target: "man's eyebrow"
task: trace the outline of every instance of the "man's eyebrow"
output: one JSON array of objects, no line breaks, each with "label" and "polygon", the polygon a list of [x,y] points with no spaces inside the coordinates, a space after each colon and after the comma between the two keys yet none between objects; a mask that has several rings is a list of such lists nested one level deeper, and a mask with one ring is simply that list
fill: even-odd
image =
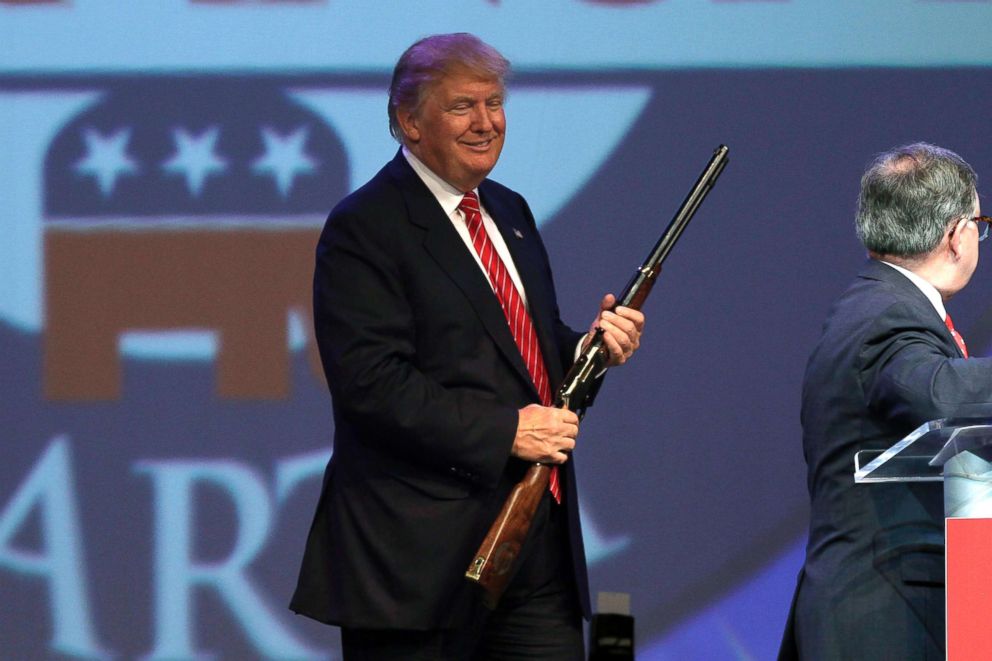
[{"label": "man's eyebrow", "polygon": [[[468,94],[454,96],[446,101],[439,101],[440,107],[446,110],[452,110],[459,106],[464,105],[472,106],[476,104],[478,97]],[[505,93],[500,92],[489,95],[481,102],[488,105],[495,103],[502,104],[505,97]]]},{"label": "man's eyebrow", "polygon": [[[477,97],[472,94],[458,94],[449,100],[450,105],[464,102],[474,102]],[[499,91],[501,92],[495,92],[486,97],[486,101],[490,101],[494,99],[501,99],[505,97],[505,92]]]}]

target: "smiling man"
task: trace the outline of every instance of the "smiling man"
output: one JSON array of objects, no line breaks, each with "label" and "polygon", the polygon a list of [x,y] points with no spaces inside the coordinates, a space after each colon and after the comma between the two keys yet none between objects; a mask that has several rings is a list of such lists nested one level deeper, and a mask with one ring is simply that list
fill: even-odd
[{"label": "smiling man", "polygon": [[[332,397],[335,423],[334,454],[328,466],[291,609],[341,628],[345,659],[584,659],[581,619],[590,613],[572,456],[579,427],[575,413],[552,407],[552,397],[585,336],[560,320],[548,259],[529,207],[520,195],[486,178],[498,161],[505,139],[504,80],[510,65],[497,51],[470,34],[432,36],[415,43],[400,57],[391,82],[388,108],[391,133],[403,144],[400,152],[373,179],[339,203],[331,213],[318,244],[314,284],[315,332]],[[517,570],[496,610],[489,612],[463,574],[510,491],[534,461],[553,465],[551,484],[540,505]],[[606,295],[589,329],[603,328],[612,366],[626,361],[637,348],[644,320],[640,312],[621,307],[610,313],[614,297]]]}]

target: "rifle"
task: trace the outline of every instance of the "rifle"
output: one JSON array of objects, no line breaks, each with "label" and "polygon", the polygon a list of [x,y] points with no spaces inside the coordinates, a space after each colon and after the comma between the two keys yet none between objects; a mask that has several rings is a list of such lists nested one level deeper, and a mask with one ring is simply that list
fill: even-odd
[{"label": "rifle", "polygon": [[[515,485],[465,573],[465,578],[482,586],[484,603],[491,608],[495,608],[515,568],[516,560],[529,530],[541,498],[548,489],[550,467],[537,462],[530,467],[521,481]],[[640,309],[650,292],[660,271],[663,262],[728,162],[728,147],[720,145],[677,212],[643,264],[639,267],[614,305]],[[602,329],[597,329],[591,341],[575,361],[557,392],[554,405],[574,411],[581,419],[594,398],[608,359]]]}]

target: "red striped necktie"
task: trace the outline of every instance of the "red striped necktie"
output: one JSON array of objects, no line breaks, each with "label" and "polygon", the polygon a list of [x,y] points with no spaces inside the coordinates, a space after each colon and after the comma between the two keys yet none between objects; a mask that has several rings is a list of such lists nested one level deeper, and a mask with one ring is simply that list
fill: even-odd
[{"label": "red striped necktie", "polygon": [[955,328],[949,314],[946,314],[944,320],[947,327],[961,352],[965,359],[969,357],[967,348],[964,340],[960,333]]},{"label": "red striped necktie", "polygon": [[[540,397],[542,406],[550,406],[552,402],[548,375],[532,321],[514,284],[502,260],[499,256],[484,226],[478,199],[474,191],[468,191],[457,208],[464,214],[473,245],[484,267],[505,315],[514,339]],[[551,466],[549,488],[556,501],[561,503],[561,489],[557,466]]]}]

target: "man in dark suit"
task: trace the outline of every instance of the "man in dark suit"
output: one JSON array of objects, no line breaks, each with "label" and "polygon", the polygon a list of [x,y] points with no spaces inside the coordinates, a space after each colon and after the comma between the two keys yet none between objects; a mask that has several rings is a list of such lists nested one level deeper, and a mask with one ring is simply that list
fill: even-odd
[{"label": "man in dark suit", "polygon": [[[412,45],[397,63],[390,90],[390,131],[403,144],[399,154],[373,178],[333,209],[318,244],[314,286],[315,331],[333,402],[335,422],[334,453],[327,470],[291,609],[324,622],[340,625],[345,659],[582,658],[581,617],[590,611],[572,460],[579,421],[574,413],[550,406],[549,394],[559,384],[585,336],[560,320],[548,259],[529,208],[520,195],[486,178],[502,150],[505,129],[503,81],[509,64],[498,52],[469,34],[431,36]],[[495,612],[487,612],[463,573],[510,490],[532,462],[554,464],[554,493],[546,493],[521,556],[520,566]],[[644,316],[625,307],[609,313],[614,300],[607,296],[590,328],[603,328],[613,365],[624,362],[638,346]]]},{"label": "man in dark suit", "polygon": [[855,485],[853,459],[858,450],[884,450],[927,420],[955,416],[992,414],[992,360],[967,357],[966,347],[944,310],[944,303],[967,284],[977,265],[979,243],[988,232],[989,218],[980,216],[975,173],[958,155],[922,142],[883,153],[863,175],[856,228],[871,259],[834,306],[806,368],[801,415],[811,503],[811,521],[806,556],[780,658],[823,659],[939,659],[944,657],[943,502],[939,483]]}]

